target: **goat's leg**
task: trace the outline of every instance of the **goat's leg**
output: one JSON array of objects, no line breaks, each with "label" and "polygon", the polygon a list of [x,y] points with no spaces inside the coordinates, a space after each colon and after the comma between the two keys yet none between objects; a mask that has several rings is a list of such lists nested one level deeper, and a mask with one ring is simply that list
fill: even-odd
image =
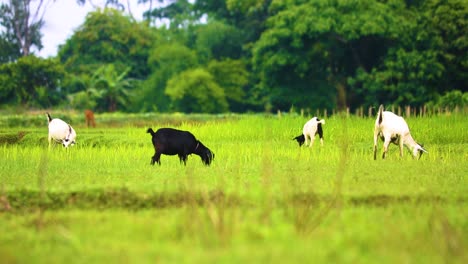
[{"label": "goat's leg", "polygon": [[308,134],[304,134],[305,142],[304,141],[304,146],[307,147],[308,146],[309,136]]},{"label": "goat's leg", "polygon": [[403,141],[401,137],[399,140],[400,157],[403,157]]},{"label": "goat's leg", "polygon": [[309,147],[312,148],[315,138],[316,137],[312,137],[311,135],[310,139],[310,143]]},{"label": "goat's leg", "polygon": [[189,157],[185,154],[182,155],[180,154],[177,156],[179,156],[180,162],[184,164],[185,165],[186,165],[187,157]]},{"label": "goat's leg", "polygon": [[375,128],[374,135],[374,160],[376,160],[377,156],[377,151],[378,137],[378,133],[376,129]]},{"label": "goat's leg", "polygon": [[161,153],[159,152],[155,152],[155,153],[151,160],[151,165],[155,165],[153,164],[158,163],[158,165],[161,165],[160,159]]},{"label": "goat's leg", "polygon": [[385,159],[387,153],[391,138],[389,137],[385,137],[385,139],[383,147],[384,151],[383,152],[382,158]]}]

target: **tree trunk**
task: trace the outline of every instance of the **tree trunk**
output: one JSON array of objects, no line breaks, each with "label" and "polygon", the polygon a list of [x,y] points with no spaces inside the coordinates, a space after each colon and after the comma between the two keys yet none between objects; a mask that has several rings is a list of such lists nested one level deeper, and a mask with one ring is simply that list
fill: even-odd
[{"label": "tree trunk", "polygon": [[335,86],[337,90],[337,106],[339,110],[343,110],[346,109],[347,105],[346,98],[346,87],[344,83],[339,81],[335,83]]},{"label": "tree trunk", "polygon": [[336,99],[337,107],[339,111],[345,110],[347,107],[347,95],[345,79],[346,78],[336,77],[337,76],[332,74],[328,77],[328,81],[336,88]]},{"label": "tree trunk", "polygon": [[110,98],[109,101],[109,112],[115,112],[117,109],[117,104],[116,100],[115,100],[112,98]]}]

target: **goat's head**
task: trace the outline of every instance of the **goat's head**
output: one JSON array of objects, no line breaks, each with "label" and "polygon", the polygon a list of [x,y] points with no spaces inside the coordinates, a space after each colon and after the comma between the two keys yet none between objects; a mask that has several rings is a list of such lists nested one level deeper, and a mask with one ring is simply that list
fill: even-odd
[{"label": "goat's head", "polygon": [[302,133],[301,135],[294,138],[293,139],[294,141],[295,139],[298,143],[300,147],[304,144],[305,140],[305,137]]},{"label": "goat's head", "polygon": [[75,141],[76,137],[76,133],[73,128],[69,125],[68,126],[68,135],[62,140],[62,144],[66,149],[69,146],[74,146],[76,142]]},{"label": "goat's head", "polygon": [[74,146],[76,142],[75,142],[74,138],[73,140],[67,138],[62,141],[62,145],[66,148],[69,146]]},{"label": "goat's head", "polygon": [[201,159],[203,163],[204,164],[208,166],[209,166],[214,159],[215,155],[212,151],[205,146],[199,141],[197,143],[197,147],[194,153],[200,156]]},{"label": "goat's head", "polygon": [[74,130],[69,125],[69,133],[66,138],[65,137],[62,141],[62,145],[66,148],[69,146],[74,146],[76,143],[75,138],[76,140],[76,134]]}]

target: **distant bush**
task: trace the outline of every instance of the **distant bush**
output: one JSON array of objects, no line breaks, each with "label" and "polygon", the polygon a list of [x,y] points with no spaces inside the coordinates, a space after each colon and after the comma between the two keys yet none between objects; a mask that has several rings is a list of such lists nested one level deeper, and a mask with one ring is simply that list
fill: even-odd
[{"label": "distant bush", "polygon": [[433,101],[430,102],[426,105],[430,108],[441,108],[451,110],[453,110],[458,107],[459,108],[463,108],[467,106],[468,106],[468,93],[466,92],[462,92],[458,90],[454,90],[444,94],[444,95],[439,97]]}]

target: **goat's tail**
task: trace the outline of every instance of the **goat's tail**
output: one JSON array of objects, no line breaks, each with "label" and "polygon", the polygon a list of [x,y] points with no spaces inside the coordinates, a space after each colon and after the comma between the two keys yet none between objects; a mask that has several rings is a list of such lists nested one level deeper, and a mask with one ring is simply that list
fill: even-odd
[{"label": "goat's tail", "polygon": [[155,133],[153,129],[152,128],[148,128],[147,131],[147,133],[150,133],[153,137]]},{"label": "goat's tail", "polygon": [[379,106],[378,115],[378,123],[381,124],[383,120],[383,115],[382,115],[384,110],[384,106],[382,104]]},{"label": "goat's tail", "polygon": [[48,119],[49,124],[52,120],[52,119],[49,113],[47,111],[46,115]]}]

